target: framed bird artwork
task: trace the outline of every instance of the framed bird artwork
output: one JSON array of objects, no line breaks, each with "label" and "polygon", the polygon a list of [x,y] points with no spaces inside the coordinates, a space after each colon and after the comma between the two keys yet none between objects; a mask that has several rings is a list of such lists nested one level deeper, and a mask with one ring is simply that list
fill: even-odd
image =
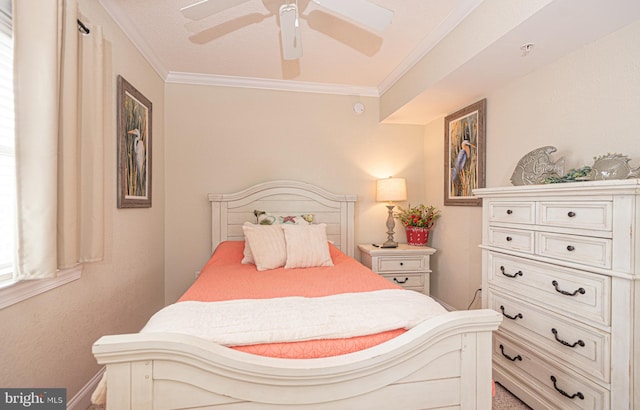
[{"label": "framed bird artwork", "polygon": [[151,207],[152,189],[151,177],[152,129],[152,103],[140,92],[121,76],[118,76],[118,105],[117,109],[118,155],[118,191],[117,204],[118,208],[140,208]]},{"label": "framed bird artwork", "polygon": [[445,120],[445,185],[444,205],[481,206],[481,199],[473,195],[473,189],[485,187],[485,132],[486,98],[447,116]]}]

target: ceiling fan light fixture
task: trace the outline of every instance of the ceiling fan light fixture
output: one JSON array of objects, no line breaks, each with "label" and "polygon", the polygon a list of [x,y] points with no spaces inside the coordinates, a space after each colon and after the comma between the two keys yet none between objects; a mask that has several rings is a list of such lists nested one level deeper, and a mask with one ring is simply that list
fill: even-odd
[{"label": "ceiling fan light fixture", "polygon": [[281,36],[281,41],[283,56],[284,60],[294,60],[302,57],[302,44],[299,20],[298,8],[296,4],[284,4],[279,9]]},{"label": "ceiling fan light fixture", "polygon": [[315,3],[327,9],[351,20],[360,25],[378,32],[383,32],[391,22],[393,17],[393,11],[382,7],[365,0],[311,0]]}]

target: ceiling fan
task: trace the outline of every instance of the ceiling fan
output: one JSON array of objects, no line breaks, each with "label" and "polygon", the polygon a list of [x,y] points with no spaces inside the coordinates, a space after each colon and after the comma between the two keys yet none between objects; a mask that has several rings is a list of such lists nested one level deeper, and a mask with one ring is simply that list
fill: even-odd
[{"label": "ceiling fan", "polygon": [[[381,32],[390,24],[393,16],[393,11],[386,9],[367,0],[311,0],[316,4],[330,12],[353,22],[369,30]],[[286,2],[280,6],[279,11],[281,34],[281,42],[284,60],[294,60],[302,57],[302,45],[299,20],[300,13],[297,0],[293,1],[285,0]],[[251,0],[202,0],[184,7],[180,10],[186,18],[193,20],[199,20]]]}]

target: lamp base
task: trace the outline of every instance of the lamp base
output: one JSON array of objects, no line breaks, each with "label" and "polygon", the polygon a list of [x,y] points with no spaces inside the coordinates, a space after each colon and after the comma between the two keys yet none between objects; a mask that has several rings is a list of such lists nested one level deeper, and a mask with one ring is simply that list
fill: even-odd
[{"label": "lamp base", "polygon": [[379,248],[396,248],[398,247],[398,243],[393,241],[387,241],[379,246],[381,247]]},{"label": "lamp base", "polygon": [[394,248],[398,247],[398,243],[394,239],[394,231],[395,223],[393,215],[393,211],[394,205],[390,204],[391,205],[387,205],[388,211],[388,216],[386,224],[387,228],[387,240],[379,247],[384,248]]}]

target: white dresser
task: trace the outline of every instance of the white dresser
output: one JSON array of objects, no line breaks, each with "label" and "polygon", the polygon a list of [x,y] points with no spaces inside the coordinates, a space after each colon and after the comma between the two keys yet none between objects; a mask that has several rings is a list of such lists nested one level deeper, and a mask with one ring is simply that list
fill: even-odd
[{"label": "white dresser", "polygon": [[361,262],[366,266],[390,281],[400,285],[406,289],[415,290],[428,295],[430,294],[430,256],[436,252],[434,248],[423,246],[412,246],[405,244],[399,244],[397,248],[382,248],[369,244],[361,244],[358,247],[361,252]]},{"label": "white dresser", "polygon": [[637,234],[640,224],[640,179],[605,181],[478,189],[473,192],[483,199],[483,306],[503,313],[503,322],[493,339],[494,379],[535,409],[640,409],[640,239]]}]

